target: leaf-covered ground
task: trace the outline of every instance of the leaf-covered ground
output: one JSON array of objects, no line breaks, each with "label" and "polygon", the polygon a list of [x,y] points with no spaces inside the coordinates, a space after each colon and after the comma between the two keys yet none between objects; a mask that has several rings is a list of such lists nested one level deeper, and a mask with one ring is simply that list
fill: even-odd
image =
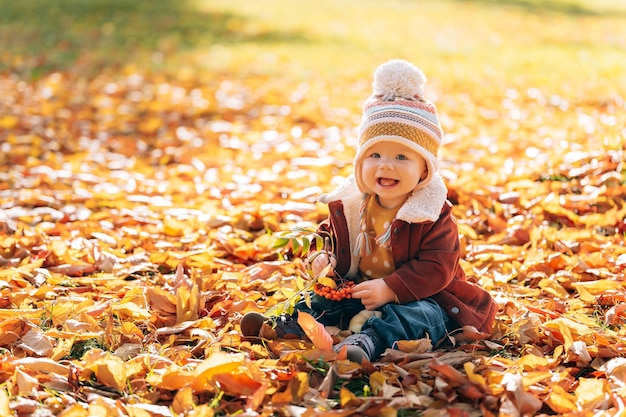
[{"label": "leaf-covered ground", "polygon": [[[599,77],[576,83],[594,69],[570,66],[571,78],[557,84],[540,69],[526,66],[527,80],[501,75],[489,81],[490,69],[468,57],[457,68],[429,66],[430,87],[447,135],[440,159],[464,245],[463,267],[491,292],[500,305],[495,331],[488,339],[451,337],[454,346],[432,347],[429,341],[404,341],[371,366],[356,365],[303,341],[267,341],[258,345],[242,338],[238,322],[247,311],[262,311],[290,299],[308,278],[301,261],[273,245],[278,235],[302,226],[315,226],[326,214],[315,198],[350,173],[361,101],[370,93],[370,74],[385,54],[374,53],[366,68],[339,66],[322,73],[289,74],[275,61],[265,72],[232,59],[229,70],[209,65],[192,71],[135,65],[102,66],[98,57],[70,45],[82,40],[70,30],[67,49],[46,37],[54,53],[6,50],[0,88],[0,415],[39,416],[274,416],[498,416],[547,415],[591,416],[626,415],[626,247],[625,86],[612,48],[590,47]],[[271,44],[315,42],[291,27],[272,33],[261,23],[221,11],[210,16],[230,16],[222,29],[230,34],[253,34]],[[583,22],[596,29],[611,16],[582,12],[574,23],[562,23],[562,10],[549,10],[552,25],[542,36]],[[91,34],[97,43],[118,32],[100,21]],[[199,15],[177,14],[191,35],[203,27],[195,20]],[[171,32],[156,48],[162,52],[183,43]],[[624,54],[624,42],[608,35],[604,39]],[[472,80],[451,74],[482,68]],[[163,14],[154,24],[164,31],[171,26]],[[211,51],[224,58],[227,45]],[[332,33],[347,44],[360,41]],[[86,76],[75,68],[97,69]],[[245,45],[252,36],[231,40]],[[49,67],[36,60],[47,55]],[[520,33],[513,42],[527,42]],[[303,64],[294,58],[291,69]]]}]

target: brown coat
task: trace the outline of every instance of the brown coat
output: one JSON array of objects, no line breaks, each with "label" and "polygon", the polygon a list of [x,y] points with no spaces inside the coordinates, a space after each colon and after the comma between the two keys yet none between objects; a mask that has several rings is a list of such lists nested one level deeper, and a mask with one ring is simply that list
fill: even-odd
[{"label": "brown coat", "polygon": [[[438,218],[431,220],[422,219],[418,222],[409,222],[400,210],[398,217],[404,216],[404,220],[397,218],[392,223],[391,245],[396,271],[383,279],[396,294],[400,303],[405,303],[431,297],[460,325],[472,325],[480,331],[490,333],[498,308],[497,304],[486,290],[474,283],[467,281],[465,273],[459,264],[460,248],[457,225],[452,216],[452,205],[444,199]],[[354,225],[348,226],[353,222],[345,209],[354,207],[354,191],[344,194],[342,190],[343,197],[329,201],[329,218],[320,225],[320,231],[330,231],[334,239],[333,245],[337,261],[336,272],[341,276],[349,278],[354,277],[358,268],[358,259],[351,254],[353,246],[348,243],[354,239]],[[434,205],[441,200],[441,190],[436,189]],[[419,198],[410,197],[411,204],[419,203]],[[430,197],[427,201],[432,205],[433,201]],[[326,198],[339,197],[335,195]]]}]

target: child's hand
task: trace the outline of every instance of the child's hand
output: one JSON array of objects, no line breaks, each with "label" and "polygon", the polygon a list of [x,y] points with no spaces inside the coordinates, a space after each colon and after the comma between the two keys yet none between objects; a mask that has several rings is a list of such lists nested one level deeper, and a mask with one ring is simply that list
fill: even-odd
[{"label": "child's hand", "polygon": [[379,307],[390,302],[394,302],[396,299],[396,295],[391,288],[387,285],[383,279],[374,279],[365,281],[354,286],[352,290],[352,298],[360,298],[362,303],[367,310],[374,310]]},{"label": "child's hand", "polygon": [[334,269],[336,265],[336,259],[332,254],[328,254],[326,251],[322,251],[315,254],[311,262],[311,268],[315,277],[318,278],[320,275],[328,265],[332,265],[330,269],[326,274],[326,276],[334,277]]}]

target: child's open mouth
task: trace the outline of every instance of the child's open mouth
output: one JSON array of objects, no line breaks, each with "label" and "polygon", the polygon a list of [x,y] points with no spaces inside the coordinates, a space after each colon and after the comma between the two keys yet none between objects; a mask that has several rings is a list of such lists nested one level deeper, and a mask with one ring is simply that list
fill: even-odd
[{"label": "child's open mouth", "polygon": [[377,181],[380,186],[382,186],[387,187],[396,185],[396,184],[400,181],[395,179],[389,178],[378,178]]}]

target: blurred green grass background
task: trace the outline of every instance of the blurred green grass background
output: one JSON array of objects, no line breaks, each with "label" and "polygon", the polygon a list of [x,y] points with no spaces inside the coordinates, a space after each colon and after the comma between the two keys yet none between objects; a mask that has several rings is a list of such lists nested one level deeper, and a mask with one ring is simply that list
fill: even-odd
[{"label": "blurred green grass background", "polygon": [[413,61],[449,88],[470,88],[505,85],[549,85],[556,90],[589,92],[626,90],[626,83],[621,75],[626,57],[626,2],[619,0],[441,0],[319,0],[314,2],[303,0],[136,0],[34,0],[22,1],[0,0],[0,72],[14,74],[25,79],[35,79],[51,71],[68,71],[89,77],[102,71],[134,65],[146,70],[179,76],[196,77],[214,73],[242,76],[261,74],[298,81],[315,75],[351,79],[369,76],[375,66],[386,59],[398,57]]}]

